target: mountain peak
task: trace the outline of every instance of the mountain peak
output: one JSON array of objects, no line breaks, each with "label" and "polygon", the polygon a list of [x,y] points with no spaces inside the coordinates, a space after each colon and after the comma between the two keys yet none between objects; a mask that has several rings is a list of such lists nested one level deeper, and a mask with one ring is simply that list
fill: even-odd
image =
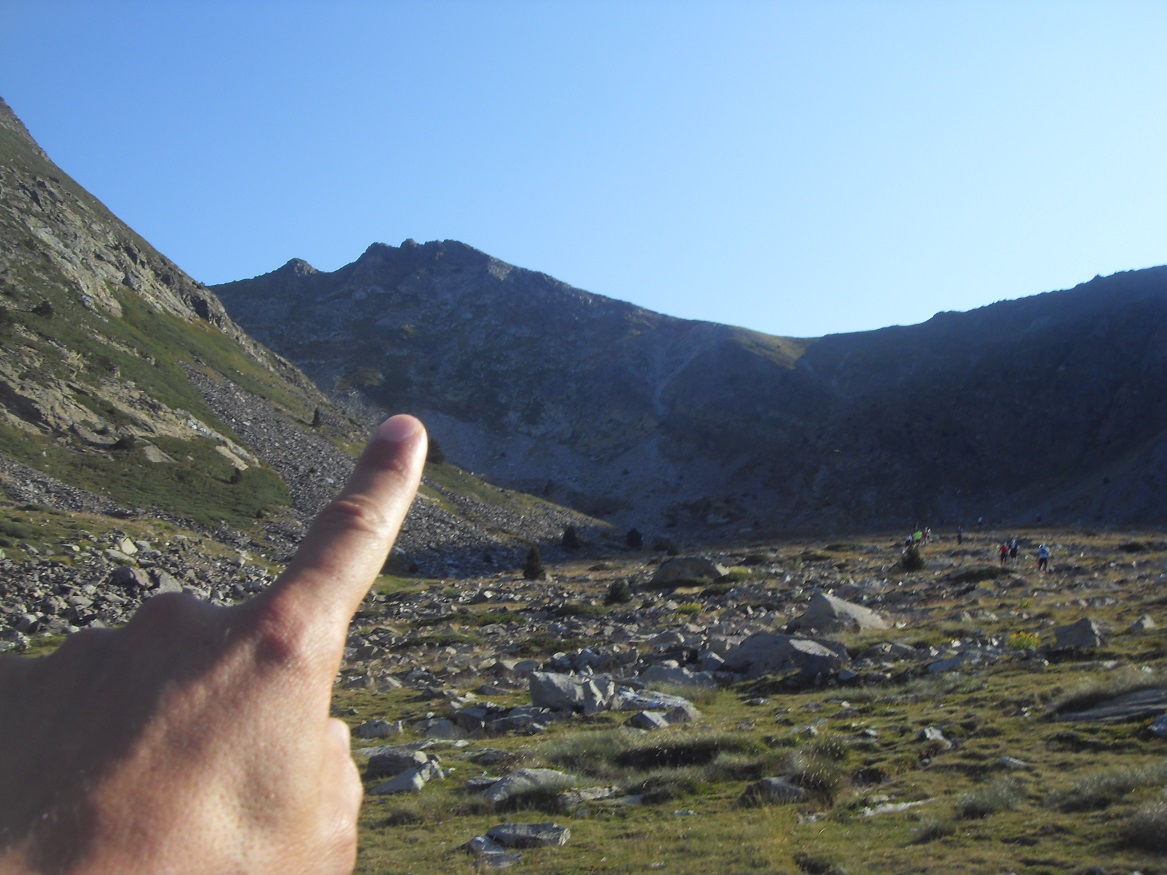
[{"label": "mountain peak", "polygon": [[0,97],[0,128],[10,130],[19,136],[43,158],[47,160],[48,156],[31,135],[23,123],[4,100]]},{"label": "mountain peak", "polygon": [[293,276],[297,277],[313,275],[320,272],[310,264],[302,259],[298,258],[292,258],[273,273],[283,276]]}]

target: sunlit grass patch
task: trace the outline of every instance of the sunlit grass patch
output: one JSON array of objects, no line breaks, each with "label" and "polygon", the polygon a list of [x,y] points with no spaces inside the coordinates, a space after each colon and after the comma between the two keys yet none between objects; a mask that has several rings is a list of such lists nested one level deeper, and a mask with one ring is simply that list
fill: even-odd
[{"label": "sunlit grass patch", "polygon": [[1141,788],[1167,785],[1167,760],[1149,765],[1135,766],[1124,766],[1092,773],[1077,779],[1069,789],[1053,794],[1049,800],[1050,806],[1065,812],[1082,811],[1104,809],[1136,790]]},{"label": "sunlit grass patch", "polygon": [[987,784],[962,794],[957,799],[955,805],[956,815],[962,819],[976,819],[985,817],[999,812],[1013,810],[1021,806],[1025,800],[1025,787],[1022,781],[1015,777],[1008,776],[995,778]]}]

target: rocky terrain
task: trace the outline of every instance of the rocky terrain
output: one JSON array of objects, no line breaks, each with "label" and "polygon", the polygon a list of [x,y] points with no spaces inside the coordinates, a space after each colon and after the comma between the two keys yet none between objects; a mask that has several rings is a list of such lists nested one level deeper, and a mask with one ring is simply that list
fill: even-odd
[{"label": "rocky terrain", "polygon": [[1003,302],[968,313],[942,313],[921,325],[813,339],[771,337],[739,328],[674,319],[567,286],[551,277],[508,265],[457,241],[405,242],[399,247],[373,244],[352,264],[328,273],[295,259],[269,274],[215,287],[233,316],[259,339],[297,363],[327,391],[421,414],[453,460],[502,484],[545,495],[621,524],[721,540],[797,530],[836,531],[939,521],[1057,521],[1128,525],[1164,519],[1167,466],[1167,333],[1167,269],[1159,268],[1096,278],[1074,289]]},{"label": "rocky terrain", "polygon": [[[350,722],[367,781],[361,872],[448,871],[519,864],[536,872],[635,871],[944,872],[1163,872],[1167,817],[1160,795],[1167,782],[1167,668],[1162,633],[1167,544],[1160,532],[1122,535],[1048,530],[976,533],[957,545],[950,532],[922,548],[924,568],[905,570],[900,545],[887,538],[837,543],[791,541],[674,557],[644,554],[560,563],[540,582],[505,572],[458,582],[434,580],[370,596],[353,626],[335,710]],[[1019,533],[1019,557],[998,563],[995,544]],[[1053,547],[1052,571],[1040,572],[1034,563],[1039,542]]]}]

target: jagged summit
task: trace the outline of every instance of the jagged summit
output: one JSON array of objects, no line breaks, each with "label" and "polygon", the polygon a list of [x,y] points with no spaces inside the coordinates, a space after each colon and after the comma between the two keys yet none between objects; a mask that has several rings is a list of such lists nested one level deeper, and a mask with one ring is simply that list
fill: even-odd
[{"label": "jagged summit", "polygon": [[38,156],[47,160],[48,156],[35,140],[24,124],[4,100],[0,97],[0,128],[8,130],[16,134],[25,141],[27,145],[33,149]]},{"label": "jagged summit", "polygon": [[308,262],[298,258],[292,258],[282,266],[272,273],[274,275],[288,275],[297,277],[310,276],[320,272]]}]

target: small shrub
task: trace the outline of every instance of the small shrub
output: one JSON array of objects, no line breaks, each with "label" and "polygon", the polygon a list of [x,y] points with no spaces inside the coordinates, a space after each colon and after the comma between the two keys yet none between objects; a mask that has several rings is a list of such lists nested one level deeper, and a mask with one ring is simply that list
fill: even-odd
[{"label": "small shrub", "polygon": [[671,556],[675,556],[679,554],[679,548],[674,540],[662,538],[658,538],[653,541],[652,549],[656,552],[664,552]]},{"label": "small shrub", "polygon": [[6,521],[0,521],[0,533],[10,538],[18,540],[27,540],[32,538],[34,534],[33,530],[26,525],[17,522],[4,520]]},{"label": "small shrub", "polygon": [[832,802],[846,784],[848,779],[846,774],[838,762],[808,748],[789,755],[784,762],[793,782],[803,787],[828,802]]},{"label": "small shrub", "polygon": [[722,733],[709,733],[693,736],[676,734],[663,737],[659,736],[651,741],[625,750],[615,760],[616,764],[627,768],[646,770],[706,765],[725,752],[749,751],[753,747],[747,739]]},{"label": "small shrub", "polygon": [[1040,644],[1040,637],[1035,633],[1024,631],[1019,631],[1011,634],[1008,640],[1008,645],[1010,649],[1019,651],[1030,650],[1035,650]]},{"label": "small shrub", "polygon": [[522,568],[522,572],[525,579],[532,580],[538,579],[544,574],[545,570],[539,549],[533,545],[528,552]]},{"label": "small shrub", "polygon": [[953,821],[930,817],[921,821],[919,825],[909,833],[909,844],[926,844],[952,835],[955,831],[955,825]]},{"label": "small shrub", "polygon": [[642,796],[644,801],[649,804],[659,804],[671,801],[683,796],[693,795],[699,793],[708,787],[707,776],[702,769],[690,768],[663,769],[656,771],[630,784],[627,789]]},{"label": "small shrub", "polygon": [[[573,733],[555,740],[540,748],[539,760],[552,767],[582,773],[602,779],[616,775],[615,764],[619,756],[630,748],[636,737],[624,729],[608,730]],[[620,769],[618,773],[623,774],[624,770]]]},{"label": "small shrub", "polygon": [[726,573],[718,578],[718,582],[729,583],[739,583],[749,580],[752,576],[752,572],[748,568],[741,566],[735,566],[728,569]]},{"label": "small shrub", "polygon": [[834,735],[823,735],[815,738],[808,744],[807,748],[811,755],[817,758],[823,758],[837,762],[845,760],[850,750],[849,744],[845,738]]},{"label": "small shrub", "polygon": [[676,610],[677,613],[683,615],[694,615],[700,613],[702,609],[701,605],[696,602],[687,602],[679,605]]},{"label": "small shrub", "polygon": [[571,550],[578,550],[582,545],[575,526],[567,526],[564,530],[561,539],[561,545],[564,549]]},{"label": "small shrub", "polygon": [[604,600],[606,605],[623,604],[631,601],[633,597],[633,592],[631,584],[627,579],[619,579],[611,582],[608,587]]},{"label": "small shrub", "polygon": [[600,605],[577,603],[568,602],[558,606],[552,612],[554,616],[559,618],[570,617],[596,617],[603,616],[607,613],[604,607]]},{"label": "small shrub", "polygon": [[909,571],[917,571],[922,570],[926,567],[926,563],[918,547],[912,546],[904,550],[900,562],[902,569]]}]

